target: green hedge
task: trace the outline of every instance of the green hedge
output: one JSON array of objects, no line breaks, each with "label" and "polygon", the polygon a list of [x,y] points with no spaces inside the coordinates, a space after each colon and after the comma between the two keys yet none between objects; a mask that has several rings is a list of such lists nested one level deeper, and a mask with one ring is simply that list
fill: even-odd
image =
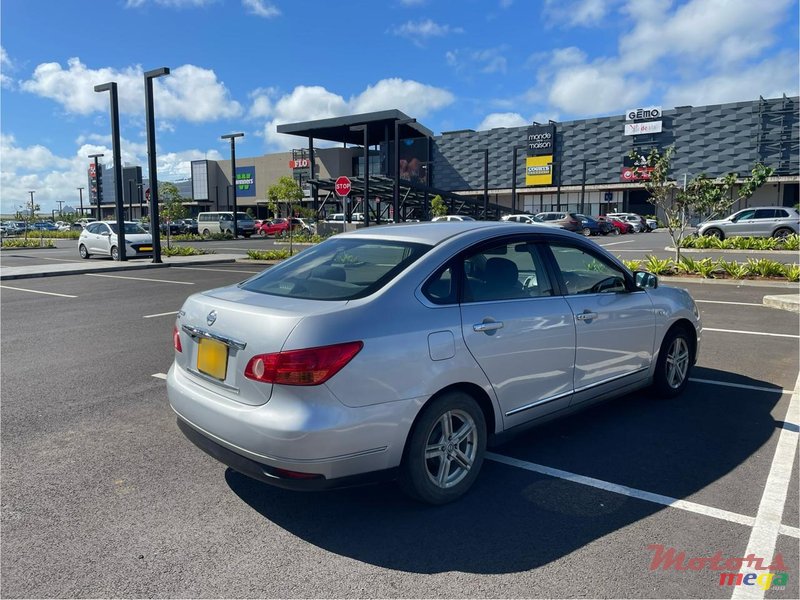
[{"label": "green hedge", "polygon": [[711,258],[695,259],[683,255],[679,263],[670,258],[661,259],[650,255],[643,261],[622,261],[631,271],[643,269],[658,275],[679,275],[683,274],[698,275],[704,278],[717,278],[744,279],[757,277],[762,278],[784,278],[792,282],[800,282],[800,265],[796,264],[787,265],[776,261],[764,258],[756,259],[750,259],[742,263],[734,261],[716,260]]},{"label": "green hedge", "polygon": [[25,238],[5,239],[2,242],[2,247],[7,248],[55,248],[55,246],[51,240],[47,239],[41,241],[38,237],[36,238],[23,239]]},{"label": "green hedge", "polygon": [[781,239],[782,238],[745,237],[731,237],[721,240],[713,236],[697,236],[684,239],[681,244],[681,248],[712,249],[764,250],[796,250],[800,249],[800,236],[793,234]]},{"label": "green hedge", "polygon": [[171,247],[163,247],[161,251],[163,256],[191,256],[198,255],[213,254],[213,251],[210,252],[192,247],[184,246],[173,246]]}]

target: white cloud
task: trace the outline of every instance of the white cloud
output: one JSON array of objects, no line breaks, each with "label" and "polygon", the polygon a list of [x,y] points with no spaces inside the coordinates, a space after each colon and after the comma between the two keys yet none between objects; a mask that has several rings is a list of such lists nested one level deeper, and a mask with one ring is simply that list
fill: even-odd
[{"label": "white cloud", "polygon": [[[218,2],[220,0],[149,0],[151,3],[165,7],[181,9],[182,8],[192,8],[204,6]],[[127,0],[126,4],[126,8],[138,8],[143,6],[149,2],[146,0]]]},{"label": "white cloud", "polygon": [[448,25],[441,25],[430,19],[419,21],[409,21],[392,31],[395,35],[408,38],[418,45],[422,45],[428,40],[435,37],[444,37],[453,34],[463,33],[463,29],[459,27],[452,27]]},{"label": "white cloud", "polygon": [[242,0],[242,4],[250,14],[266,18],[273,18],[278,16],[282,13],[277,7],[270,2],[263,0]]},{"label": "white cloud", "polygon": [[507,60],[503,53],[508,49],[505,45],[497,48],[489,48],[481,50],[455,50],[446,52],[445,57],[447,64],[460,73],[473,73],[478,72],[486,74],[497,73],[506,73],[507,69]]},{"label": "white cloud", "polygon": [[624,110],[626,106],[636,103],[646,98],[651,88],[651,83],[647,78],[626,77],[618,73],[613,65],[596,64],[566,67],[558,72],[550,87],[548,98],[551,105],[555,108],[570,114],[585,115],[593,115]]},{"label": "white cloud", "polygon": [[517,113],[508,112],[510,113],[495,113],[487,115],[477,127],[478,131],[486,130],[503,127],[508,128],[525,126],[530,122]]},{"label": "white cloud", "polygon": [[6,51],[1,45],[0,47],[0,87],[7,88],[13,88],[13,80],[6,72],[13,69],[13,64]]},{"label": "white cloud", "polygon": [[591,26],[601,23],[609,12],[615,0],[546,0],[543,12],[551,23],[570,26]]},{"label": "white cloud", "polygon": [[[40,205],[42,214],[49,214],[52,209],[57,209],[59,200],[73,206],[79,206],[78,187],[87,187],[87,171],[90,161],[88,154],[102,153],[106,155],[100,160],[105,164],[110,164],[113,155],[110,143],[110,135],[91,134],[79,137],[76,141],[76,152],[71,156],[59,156],[43,145],[20,146],[13,135],[0,134],[0,153],[3,158],[0,168],[0,186],[2,190],[2,213],[13,212],[29,198],[28,190],[35,190],[35,202]],[[223,156],[215,149],[204,151],[193,149],[180,152],[157,154],[158,177],[166,181],[190,177],[190,161],[206,158],[213,160],[223,160]],[[147,165],[146,144],[121,139],[121,160],[123,164]],[[84,206],[88,206],[88,196],[84,189]],[[147,177],[145,167],[143,175]]]},{"label": "white cloud", "polygon": [[[52,99],[61,104],[66,112],[85,115],[95,112],[107,112],[109,108],[108,94],[95,92],[93,86],[111,81],[117,81],[120,113],[138,115],[144,112],[143,91],[143,70],[139,65],[119,70],[108,67],[91,70],[76,57],[68,59],[68,66],[66,70],[58,63],[42,63],[35,68],[32,78],[21,83],[21,89],[39,96]],[[218,80],[214,71],[191,65],[184,65],[172,70],[170,75],[154,80],[154,103],[159,117],[186,120],[192,122],[208,121],[239,116],[242,112],[242,107],[238,102],[231,100],[227,88]]]},{"label": "white cloud", "polygon": [[356,96],[348,100],[319,86],[299,86],[290,93],[275,100],[265,96],[269,95],[263,91],[255,99],[263,98],[262,107],[266,107],[268,102],[272,103],[269,112],[271,118],[264,126],[263,134],[268,144],[274,149],[286,150],[304,145],[305,141],[297,137],[277,133],[276,129],[279,124],[331,118],[339,116],[391,109],[398,109],[419,118],[423,118],[432,112],[450,104],[454,101],[454,96],[448,91],[414,81],[393,78],[379,81]]},{"label": "white cloud", "polygon": [[767,98],[781,97],[784,93],[788,96],[799,95],[798,82],[800,78],[797,56],[791,53],[786,53],[762,62],[744,70],[729,73],[712,75],[708,77],[691,81],[677,82],[669,86],[664,95],[664,105],[669,106],[694,105],[694,106],[750,100],[757,94]]},{"label": "white cloud", "polygon": [[706,65],[710,62],[719,66],[729,66],[743,60],[756,57],[775,41],[774,29],[781,24],[792,0],[773,0],[769,2],[759,3],[756,10],[752,0],[691,0],[669,13],[670,5],[662,0],[629,0],[626,12],[637,22],[632,31],[620,39],[620,66],[627,71],[639,71],[649,68],[664,56],[676,56],[694,63]]}]

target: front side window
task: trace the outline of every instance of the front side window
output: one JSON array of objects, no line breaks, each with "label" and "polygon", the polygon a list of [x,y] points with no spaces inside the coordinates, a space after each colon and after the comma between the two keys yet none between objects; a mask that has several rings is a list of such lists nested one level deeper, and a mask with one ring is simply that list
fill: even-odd
[{"label": "front side window", "polygon": [[240,284],[241,288],[250,291],[292,298],[319,300],[350,300],[368,296],[383,287],[430,249],[428,245],[398,241],[355,239],[330,239],[263,273]]},{"label": "front side window", "polygon": [[552,287],[544,267],[536,244],[517,241],[515,242],[504,242],[467,255],[463,260],[462,267],[464,276],[463,302],[481,302],[517,299],[553,295]]},{"label": "front side window", "polygon": [[733,217],[732,221],[737,222],[743,220],[752,219],[755,211],[753,210],[743,210]]},{"label": "front side window", "polygon": [[582,294],[623,292],[627,291],[624,274],[622,270],[588,251],[572,246],[552,244],[551,249],[565,286],[569,295]]}]

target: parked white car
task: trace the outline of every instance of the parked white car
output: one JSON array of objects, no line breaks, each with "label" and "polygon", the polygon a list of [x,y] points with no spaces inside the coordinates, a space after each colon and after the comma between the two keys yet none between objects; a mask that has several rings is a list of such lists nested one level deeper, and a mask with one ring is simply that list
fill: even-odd
[{"label": "parked white car", "polygon": [[435,222],[451,222],[472,221],[476,220],[472,217],[464,215],[445,215],[435,217],[430,221]]},{"label": "parked white car", "polygon": [[[81,258],[88,259],[91,255],[98,254],[110,256],[115,260],[119,260],[119,246],[117,232],[117,223],[109,221],[96,221],[87,225],[81,232],[78,242],[78,248]],[[151,234],[144,230],[138,223],[124,221],[125,249],[126,257],[131,258],[146,256],[151,256],[153,252],[153,242]]]}]

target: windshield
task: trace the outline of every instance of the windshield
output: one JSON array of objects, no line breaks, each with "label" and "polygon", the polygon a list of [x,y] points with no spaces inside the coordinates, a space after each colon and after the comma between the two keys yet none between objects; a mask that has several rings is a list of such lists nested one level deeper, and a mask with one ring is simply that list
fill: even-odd
[{"label": "windshield", "polygon": [[245,213],[239,212],[237,212],[236,215],[237,221],[242,220],[252,220],[250,216]]},{"label": "windshield", "polygon": [[429,250],[430,246],[415,243],[396,241],[356,239],[330,239],[263,273],[239,285],[245,290],[279,296],[304,299],[340,301],[364,297],[380,289]]},{"label": "windshield", "polygon": [[[149,232],[142,228],[139,224],[135,223],[125,222],[124,225],[124,234],[145,234]],[[117,223],[108,223],[114,233],[118,233]]]}]

